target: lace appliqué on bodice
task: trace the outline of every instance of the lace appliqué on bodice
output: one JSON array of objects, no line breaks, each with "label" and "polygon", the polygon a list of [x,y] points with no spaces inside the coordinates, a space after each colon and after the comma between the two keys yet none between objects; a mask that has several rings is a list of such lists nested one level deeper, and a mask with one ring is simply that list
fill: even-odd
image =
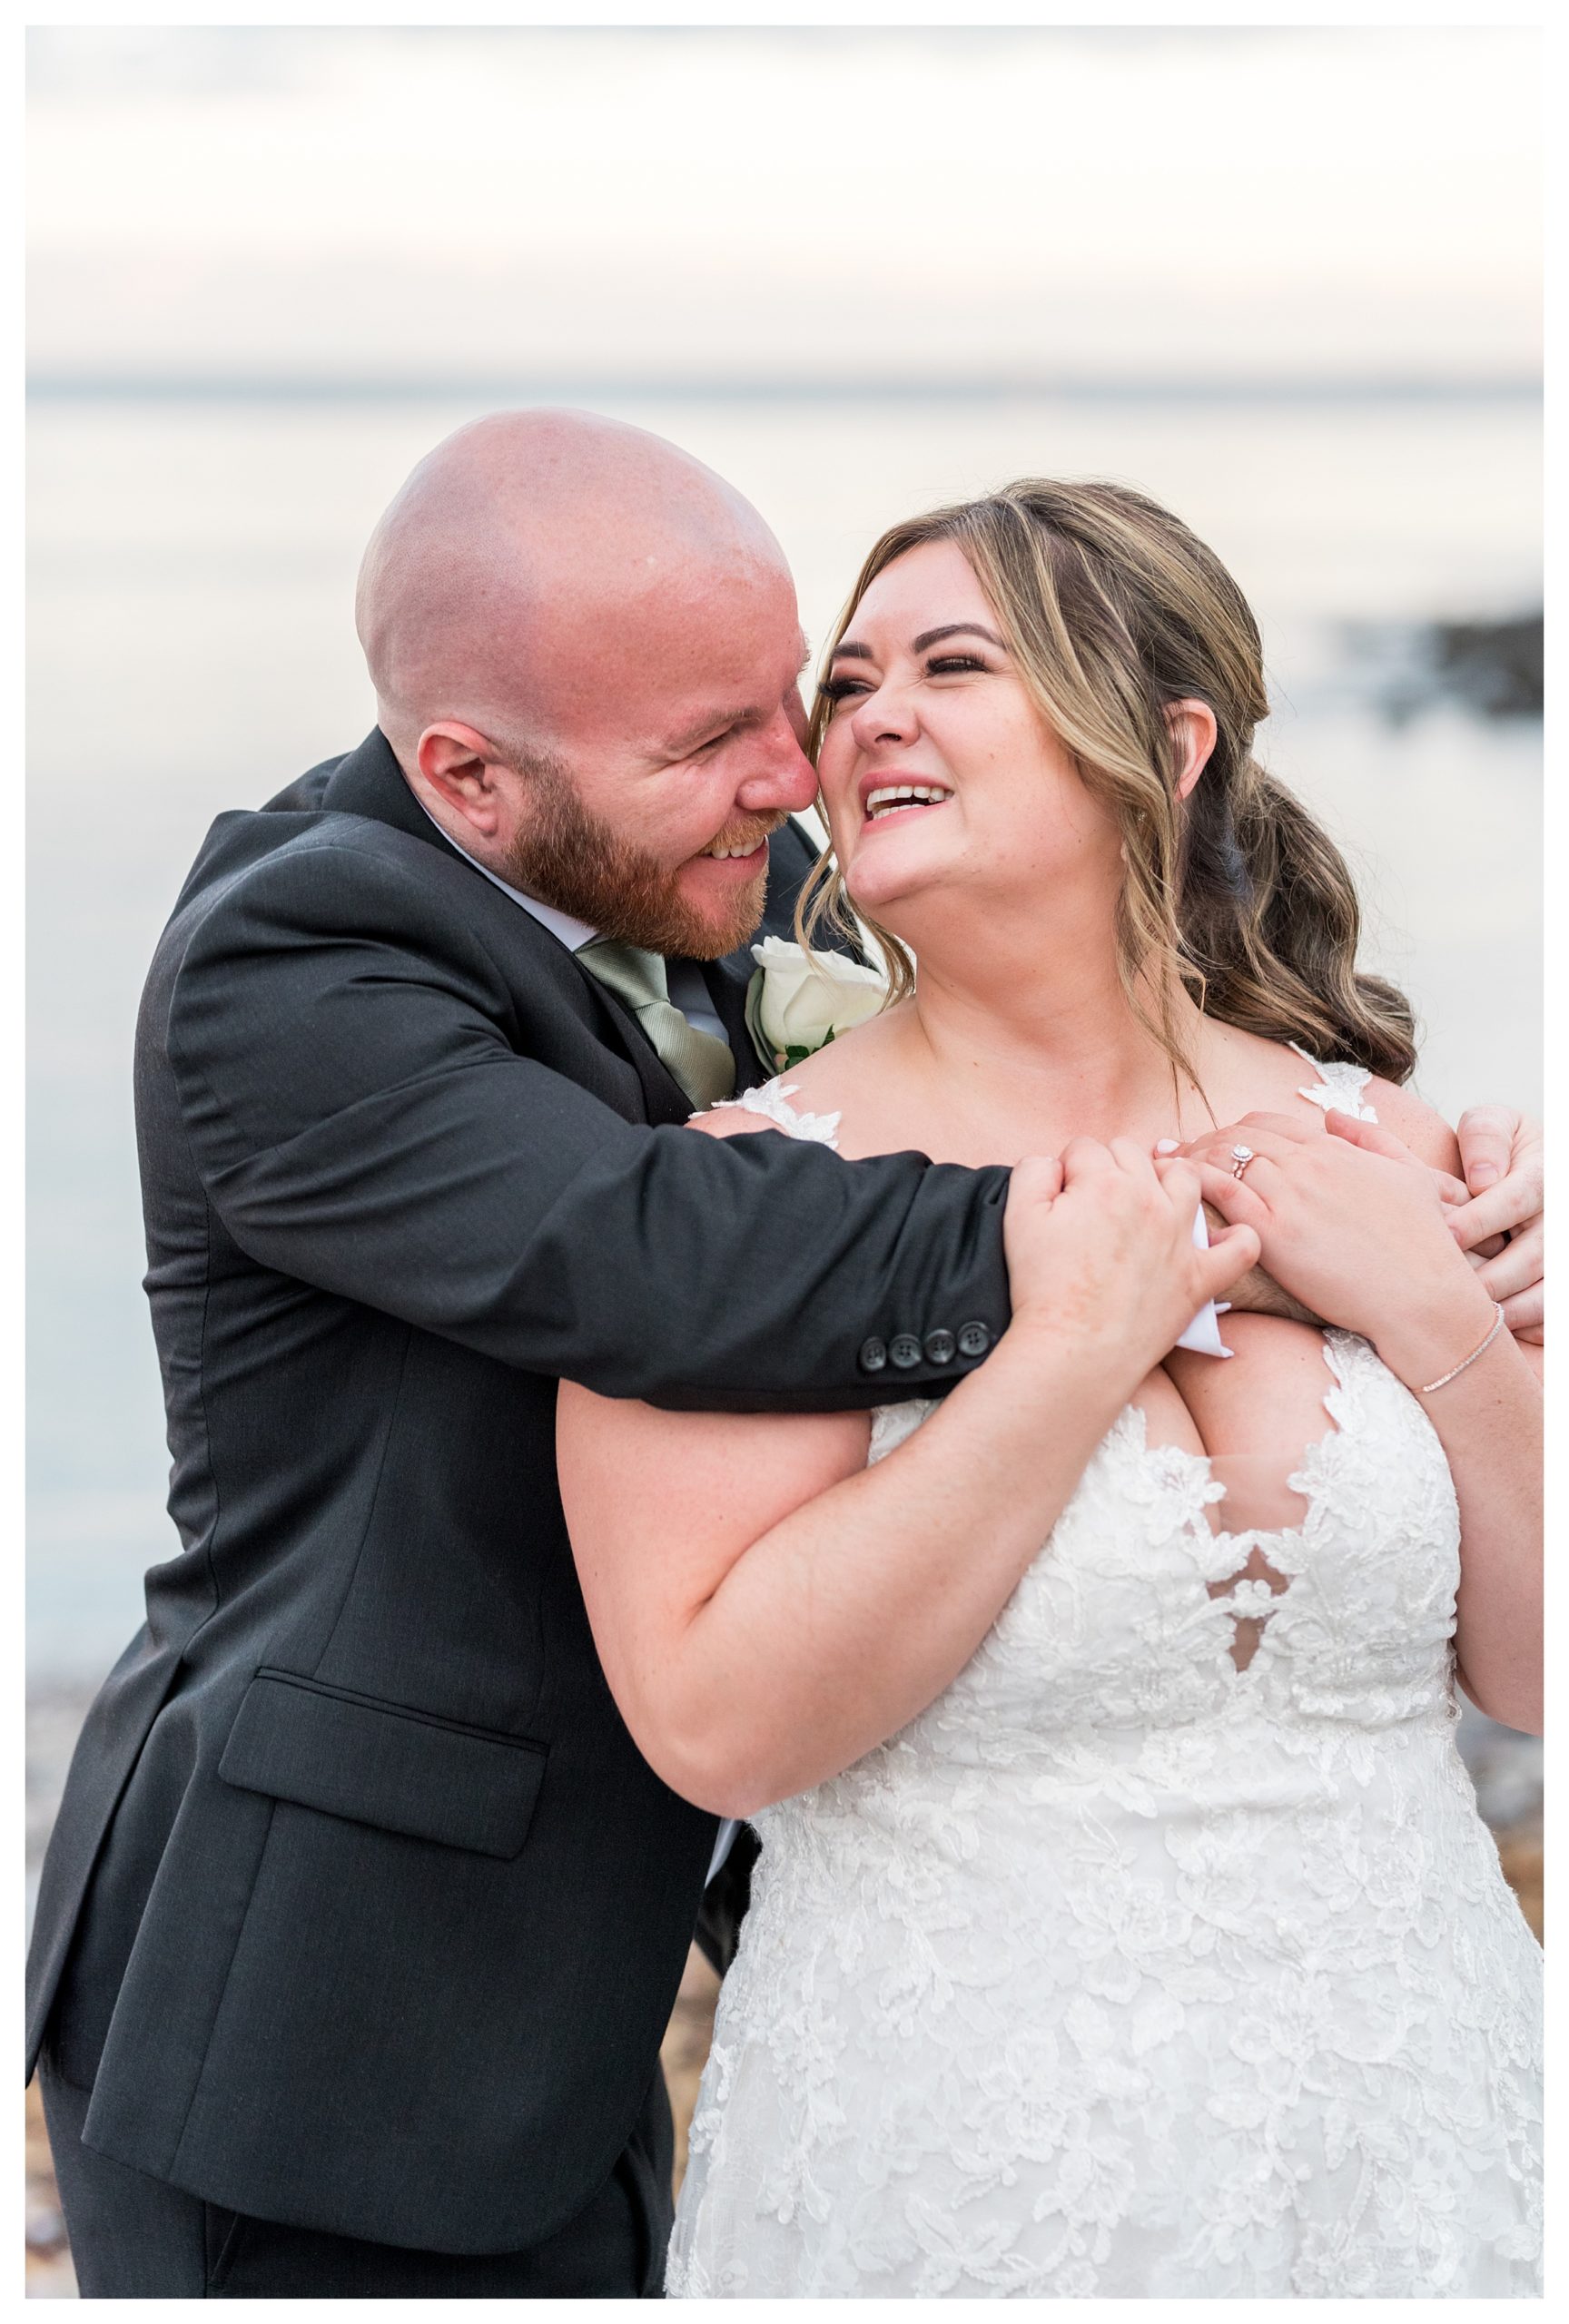
[{"label": "lace appliqu\u00e9 on bodice", "polygon": [[837,1132],[843,1113],[817,1114],[797,1111],[787,1100],[795,1094],[796,1087],[777,1078],[717,1102],[708,1110],[736,1109],[774,1121],[791,1136],[806,1141],[822,1143],[837,1152]]},{"label": "lace appliqu\u00e9 on bodice", "polygon": [[1369,1070],[1346,1060],[1319,1061],[1299,1044],[1292,1042],[1288,1045],[1312,1068],[1319,1081],[1314,1085],[1301,1088],[1297,1094],[1327,1112],[1332,1108],[1341,1110],[1356,1118],[1374,1123],[1378,1119],[1375,1109],[1363,1102],[1362,1092],[1370,1076]]},{"label": "lace appliqu\u00e9 on bodice", "polygon": [[[1454,1741],[1453,1653],[1459,1521],[1447,1467],[1425,1412],[1358,1337],[1325,1334],[1328,1429],[1290,1481],[1307,1505],[1300,1527],[1258,1537],[1214,1531],[1225,1498],[1202,1456],[1147,1443],[1142,1413],[1128,1407],[1101,1443],[1047,1542],[966,1669],[915,1720],[841,1776],[756,1817],[763,1851],[694,2122],[666,2288],[682,2297],[1428,2298],[1538,2296],[1541,2223],[1540,1955],[1508,1890]],[[913,1401],[874,1414],[871,1460],[887,1458],[936,1406]],[[1256,1541],[1287,1586],[1232,1581]],[[1231,1657],[1236,1621],[1268,1615],[1245,1669]]]},{"label": "lace appliqu\u00e9 on bodice", "polygon": [[[777,1077],[729,1098],[717,1100],[710,1111],[733,1108],[769,1119],[793,1136],[837,1148],[841,1112],[821,1115],[799,1112],[788,1102],[798,1087]],[[1369,1070],[1347,1061],[1319,1062],[1301,1044],[1288,1044],[1319,1076],[1317,1084],[1301,1088],[1298,1094],[1327,1112],[1332,1107],[1360,1119],[1377,1123],[1376,1110],[1362,1102],[1362,1092],[1370,1075]]]}]

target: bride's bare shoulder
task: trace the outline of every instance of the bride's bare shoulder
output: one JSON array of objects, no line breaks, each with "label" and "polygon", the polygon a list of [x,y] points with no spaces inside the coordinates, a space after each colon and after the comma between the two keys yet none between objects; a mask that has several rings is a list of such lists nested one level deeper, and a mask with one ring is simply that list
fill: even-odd
[{"label": "bride's bare shoulder", "polygon": [[1275,1111],[1301,1117],[1324,1110],[1325,1097],[1333,1095],[1342,1082],[1356,1088],[1357,1104],[1371,1110],[1380,1127],[1389,1130],[1430,1167],[1456,1171],[1459,1153],[1453,1130],[1439,1114],[1411,1089],[1370,1073],[1359,1077],[1345,1059],[1316,1060],[1306,1049],[1230,1027],[1225,1028],[1225,1057],[1229,1072],[1238,1076],[1249,1101],[1227,1109],[1238,1119],[1247,1112]]},{"label": "bride's bare shoulder", "polygon": [[1459,1176],[1460,1154],[1455,1131],[1444,1117],[1408,1087],[1394,1084],[1374,1076],[1366,1086],[1366,1101],[1376,1112],[1379,1124],[1396,1137],[1426,1165]]}]

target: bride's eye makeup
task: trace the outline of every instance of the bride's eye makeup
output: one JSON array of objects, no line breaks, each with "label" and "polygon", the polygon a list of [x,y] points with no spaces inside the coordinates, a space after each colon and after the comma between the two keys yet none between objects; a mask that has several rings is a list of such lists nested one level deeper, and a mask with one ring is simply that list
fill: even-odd
[{"label": "bride's eye makeup", "polygon": [[[933,677],[958,675],[990,674],[992,665],[981,656],[969,654],[932,655],[925,660],[923,675]],[[872,691],[871,681],[848,675],[829,676],[818,689],[823,699],[836,704],[854,694]]]}]

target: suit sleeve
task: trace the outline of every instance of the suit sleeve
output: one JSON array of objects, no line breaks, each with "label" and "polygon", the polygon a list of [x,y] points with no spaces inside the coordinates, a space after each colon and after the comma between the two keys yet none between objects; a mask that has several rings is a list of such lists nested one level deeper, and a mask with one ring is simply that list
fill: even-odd
[{"label": "suit sleeve", "polygon": [[[979,1357],[953,1346],[968,1324],[995,1337],[1009,1315],[1000,1225],[1008,1174],[933,1166],[913,1154],[848,1165],[824,1148],[766,1135],[725,1142],[633,1124],[534,1057],[506,980],[476,939],[436,918],[425,884],[397,863],[327,844],[272,860],[237,881],[193,930],[172,984],[165,1036],[186,1134],[209,1199],[233,1243],[254,1261],[526,1370],[574,1378],[603,1393],[687,1408],[826,1411],[944,1389]],[[903,1367],[867,1369],[864,1345],[903,1336]]]}]

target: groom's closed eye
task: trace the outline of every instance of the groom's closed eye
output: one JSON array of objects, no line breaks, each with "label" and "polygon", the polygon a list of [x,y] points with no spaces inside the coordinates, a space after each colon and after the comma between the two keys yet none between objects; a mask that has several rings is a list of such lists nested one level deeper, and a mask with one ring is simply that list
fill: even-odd
[{"label": "groom's closed eye", "polygon": [[737,718],[710,735],[686,755],[701,756],[715,749],[732,736],[741,728],[751,722],[745,718]]},{"label": "groom's closed eye", "polygon": [[[665,743],[663,755],[670,763],[695,757],[714,749],[740,730],[765,725],[777,714],[749,704],[746,707],[715,711]],[[810,649],[803,635],[801,641],[801,657],[784,700],[798,688],[800,678],[810,658]]]},{"label": "groom's closed eye", "polygon": [[666,742],[662,755],[672,762],[695,756],[717,745],[740,726],[755,719],[756,714],[748,710],[735,710],[713,714]]}]

